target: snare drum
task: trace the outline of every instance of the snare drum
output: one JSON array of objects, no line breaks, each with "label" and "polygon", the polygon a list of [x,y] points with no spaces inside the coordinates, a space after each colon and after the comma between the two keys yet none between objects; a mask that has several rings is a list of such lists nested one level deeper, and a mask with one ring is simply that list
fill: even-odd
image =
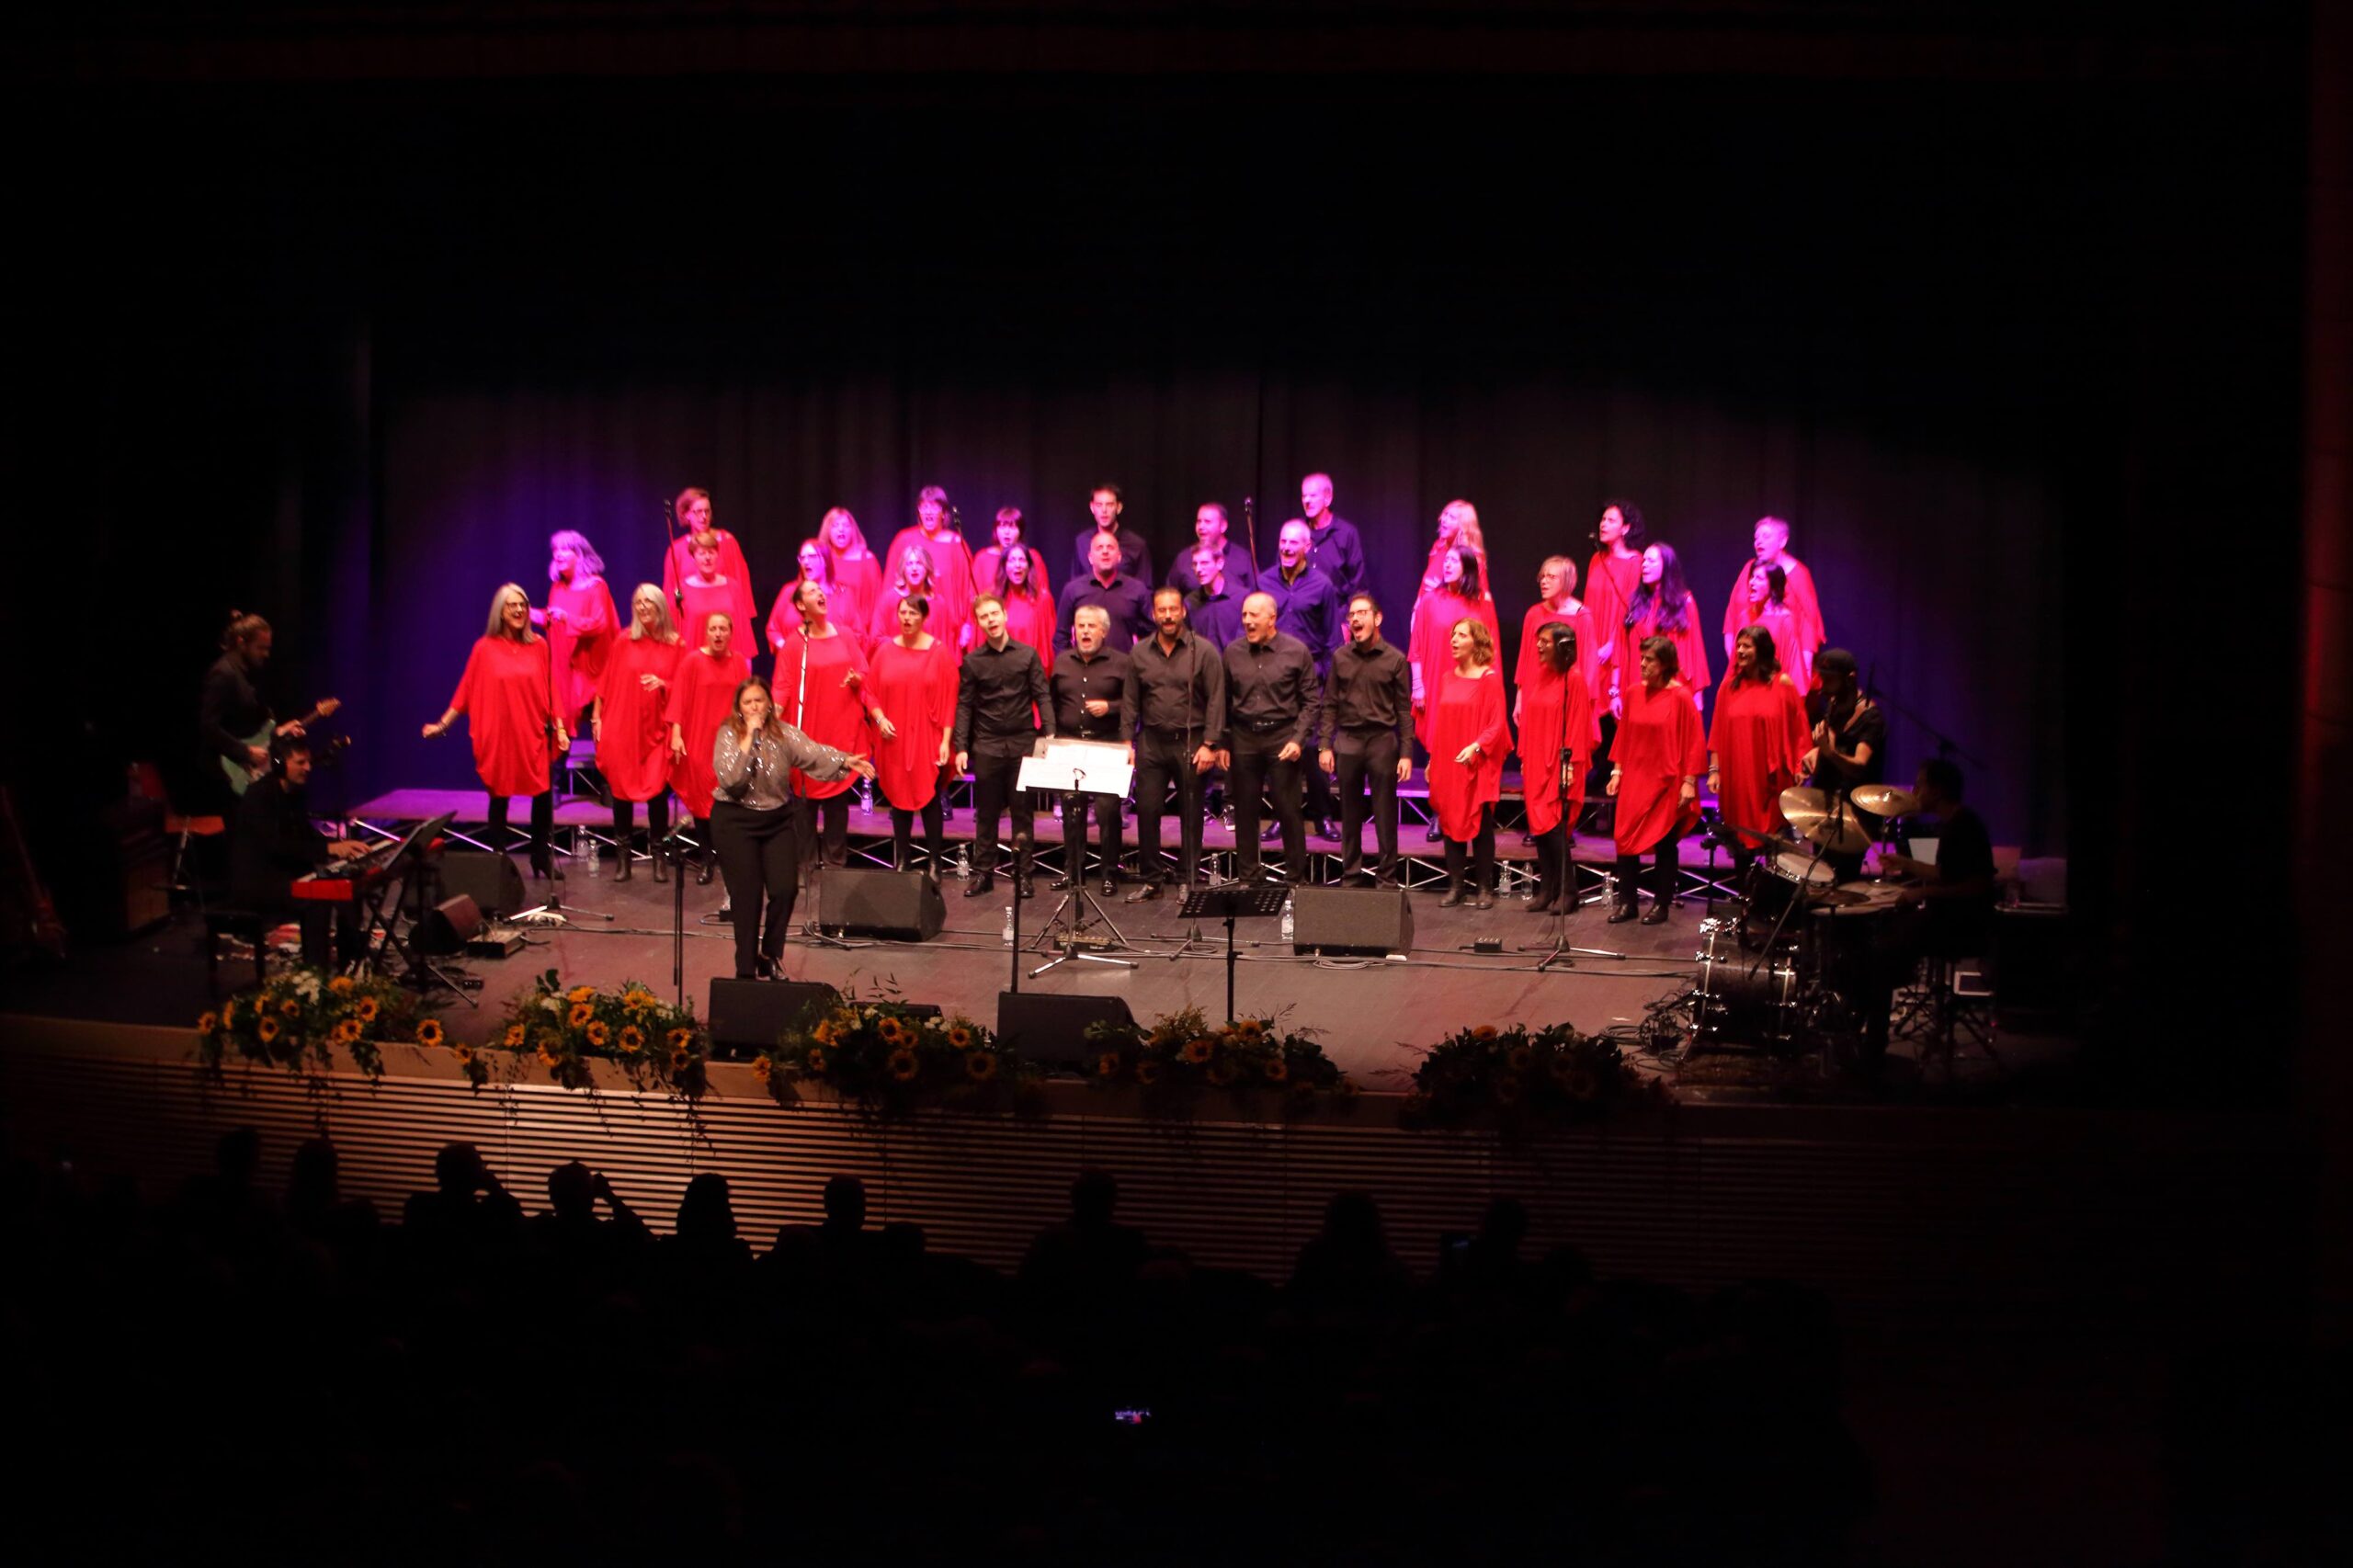
[{"label": "snare drum", "polygon": [[1786,937],[1793,940],[1799,934],[1798,917],[1794,913],[1784,918],[1793,903],[1809,904],[1832,890],[1834,875],[1831,866],[1802,850],[1785,849],[1769,856],[1760,855],[1750,869],[1745,891],[1746,916],[1743,940],[1752,950],[1761,946],[1778,924]]}]

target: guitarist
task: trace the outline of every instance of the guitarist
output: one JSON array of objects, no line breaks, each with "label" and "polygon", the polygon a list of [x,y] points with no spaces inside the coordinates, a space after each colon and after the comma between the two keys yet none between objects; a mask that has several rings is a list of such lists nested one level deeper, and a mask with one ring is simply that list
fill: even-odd
[{"label": "guitarist", "polygon": [[[224,769],[240,770],[247,777],[257,777],[270,767],[268,738],[273,729],[273,714],[257,692],[254,680],[268,661],[272,645],[272,628],[260,615],[234,611],[220,640],[222,653],[208,671],[203,683],[199,710],[200,733],[207,751],[219,757]],[[300,737],[305,733],[302,721],[274,726],[275,734]],[[331,699],[315,709],[316,717],[329,716],[338,705]]]}]

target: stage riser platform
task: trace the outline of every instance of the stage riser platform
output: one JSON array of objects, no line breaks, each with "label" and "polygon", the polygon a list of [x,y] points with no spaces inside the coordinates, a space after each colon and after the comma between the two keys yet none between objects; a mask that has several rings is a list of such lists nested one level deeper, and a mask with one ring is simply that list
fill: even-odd
[{"label": "stage riser platform", "polygon": [[542,1086],[470,1092],[446,1053],[392,1048],[382,1083],[339,1077],[323,1100],[280,1072],[232,1071],[224,1086],[199,1080],[186,1031],[19,1020],[18,1040],[0,1057],[0,1104],[13,1146],[94,1176],[131,1176],[159,1192],[210,1164],[211,1140],[235,1125],[262,1131],[265,1187],[280,1188],[294,1146],[321,1129],[337,1141],[345,1190],[395,1218],[405,1193],[427,1186],[434,1151],[448,1141],[474,1142],[528,1210],[543,1208],[545,1173],[573,1157],[600,1168],[655,1229],[666,1231],[686,1182],[703,1169],[724,1173],[746,1238],[764,1248],[778,1224],[814,1221],[824,1180],[846,1173],[867,1181],[873,1220],[919,1222],[933,1247],[1012,1268],[1035,1231],[1063,1215],[1069,1181],[1083,1165],[1109,1167],[1121,1179],[1121,1217],[1203,1262],[1285,1277],[1335,1190],[1370,1189],[1401,1256],[1427,1271],[1444,1231],[1471,1228],[1487,1198],[1507,1192],[1530,1206],[1530,1248],[1574,1244],[1604,1273],[1704,1290],[1766,1274],[1821,1285],[1852,1321],[1968,1320],[1979,1329],[2094,1322],[2121,1333],[2205,1309],[2204,1297],[2284,1290],[2272,1277],[2304,1218],[2294,1201],[2297,1141],[2277,1119],[2224,1116],[1683,1108],[1665,1119],[1512,1147],[1487,1134],[1400,1131],[1392,1096],[1367,1096],[1351,1118],[1284,1124],[1143,1119],[1133,1102],[1069,1085],[1041,1122],[932,1116],[906,1125],[870,1126],[840,1108],[774,1106],[744,1067],[722,1065],[697,1117],[674,1099],[616,1089],[589,1096]]}]

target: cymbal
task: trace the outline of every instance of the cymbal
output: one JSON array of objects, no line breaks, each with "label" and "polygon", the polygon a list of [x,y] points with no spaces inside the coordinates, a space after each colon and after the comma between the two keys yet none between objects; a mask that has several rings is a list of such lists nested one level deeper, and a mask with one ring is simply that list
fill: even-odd
[{"label": "cymbal", "polygon": [[1836,853],[1860,854],[1870,847],[1871,839],[1849,807],[1842,801],[1835,806],[1824,791],[1811,787],[1792,787],[1782,791],[1778,801],[1784,816],[1803,838]]},{"label": "cymbal", "polygon": [[1875,783],[1854,786],[1849,792],[1849,800],[1863,810],[1883,817],[1904,816],[1917,812],[1919,802],[1913,792],[1892,785]]}]

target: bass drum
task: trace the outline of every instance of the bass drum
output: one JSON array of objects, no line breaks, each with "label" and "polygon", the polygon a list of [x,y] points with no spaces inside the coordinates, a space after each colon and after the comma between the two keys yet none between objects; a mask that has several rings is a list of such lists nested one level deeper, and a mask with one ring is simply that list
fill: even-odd
[{"label": "bass drum", "polygon": [[1800,1022],[1798,966],[1786,949],[1765,958],[1753,958],[1728,938],[1733,927],[1719,924],[1707,932],[1693,1003],[1693,1029],[1696,1040],[1712,1043],[1737,1043],[1763,1047],[1785,1047],[1796,1038]]}]

